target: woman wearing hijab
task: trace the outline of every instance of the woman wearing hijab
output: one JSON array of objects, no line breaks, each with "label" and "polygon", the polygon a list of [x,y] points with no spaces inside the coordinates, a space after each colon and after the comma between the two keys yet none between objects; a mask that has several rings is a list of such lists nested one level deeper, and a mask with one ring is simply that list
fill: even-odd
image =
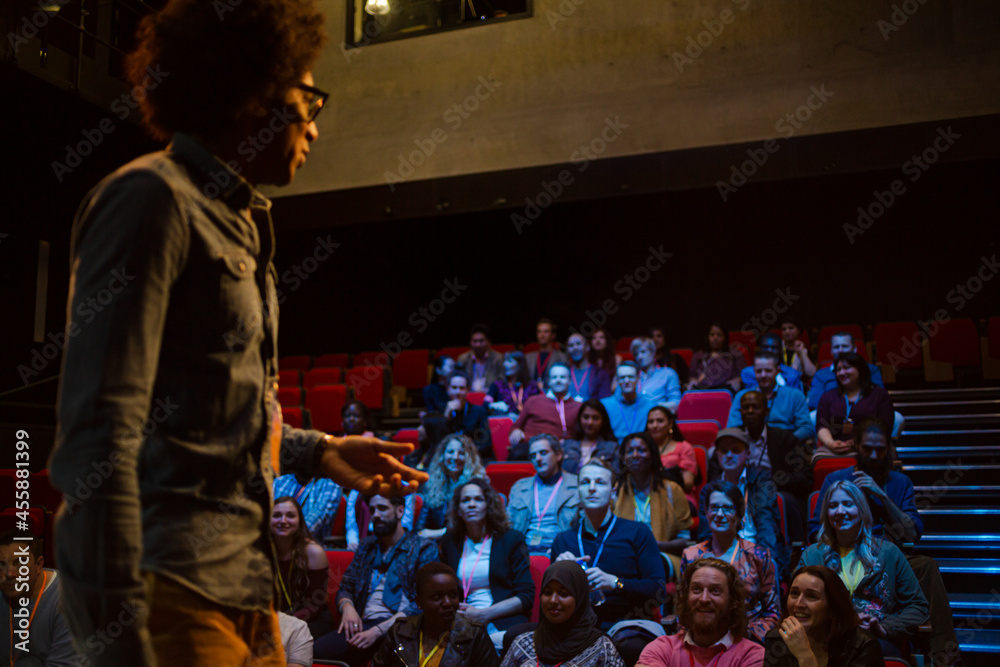
[{"label": "woman wearing hijab", "polygon": [[554,563],[546,569],[543,578],[540,600],[542,619],[533,633],[524,633],[517,637],[501,663],[501,667],[609,667],[626,667],[609,637],[597,629],[598,620],[590,601],[590,589],[584,568],[574,561],[565,560]]}]

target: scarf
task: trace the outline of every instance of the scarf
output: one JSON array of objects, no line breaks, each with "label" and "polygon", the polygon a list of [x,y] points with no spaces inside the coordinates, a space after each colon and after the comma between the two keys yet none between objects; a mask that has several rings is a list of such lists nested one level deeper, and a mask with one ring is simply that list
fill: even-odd
[{"label": "scarf", "polygon": [[534,643],[538,659],[547,663],[561,662],[579,655],[605,634],[597,629],[598,619],[591,605],[590,598],[590,589],[584,568],[573,561],[559,561],[549,566],[544,573],[542,584],[543,591],[550,581],[557,581],[571,593],[576,602],[574,613],[567,621],[558,624],[550,622],[542,612],[540,622],[534,633]]}]

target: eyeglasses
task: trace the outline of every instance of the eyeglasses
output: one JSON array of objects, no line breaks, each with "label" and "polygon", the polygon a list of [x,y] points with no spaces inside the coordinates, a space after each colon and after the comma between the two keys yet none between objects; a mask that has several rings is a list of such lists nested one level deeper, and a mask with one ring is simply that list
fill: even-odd
[{"label": "eyeglasses", "polygon": [[309,93],[312,97],[308,99],[308,111],[305,117],[300,117],[302,121],[308,123],[313,122],[325,105],[326,101],[330,94],[315,87],[302,83],[300,83],[295,86],[304,92]]},{"label": "eyeglasses", "polygon": [[721,512],[726,515],[734,515],[736,512],[736,508],[731,505],[725,505],[711,504],[708,508],[709,514],[716,514]]}]

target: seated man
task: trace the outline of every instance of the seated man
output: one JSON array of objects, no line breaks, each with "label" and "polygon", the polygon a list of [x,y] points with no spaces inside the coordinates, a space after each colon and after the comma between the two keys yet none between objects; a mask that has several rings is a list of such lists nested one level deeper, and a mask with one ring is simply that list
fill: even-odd
[{"label": "seated man", "polygon": [[439,552],[436,544],[404,529],[401,522],[404,509],[404,498],[373,495],[368,500],[374,531],[361,541],[350,565],[342,578],[335,602],[343,618],[338,629],[317,639],[314,645],[314,654],[317,659],[344,661],[352,665],[365,665],[376,651],[380,640],[396,619],[405,617],[416,597],[415,573],[422,565],[438,560]]},{"label": "seated man", "polygon": [[484,324],[476,324],[470,330],[470,350],[464,353],[458,357],[457,364],[471,379],[470,391],[477,392],[485,392],[496,380],[504,378],[503,367],[503,355],[491,349],[491,336],[490,329]]},{"label": "seated man", "polygon": [[311,667],[313,662],[313,647],[314,641],[309,631],[308,623],[300,619],[278,611],[279,626],[281,633],[281,640],[284,648],[286,667]]},{"label": "seated man", "polygon": [[534,380],[542,390],[549,367],[556,362],[568,363],[568,357],[556,347],[556,325],[551,319],[541,318],[536,325],[536,339],[539,345],[539,350],[526,353],[525,358],[532,380]]},{"label": "seated man", "polygon": [[[855,465],[830,473],[825,479],[818,496],[823,499],[832,483],[843,480],[851,481],[865,493],[873,519],[872,535],[890,540],[899,546],[919,541],[923,531],[923,523],[915,503],[913,483],[905,474],[892,470],[888,447],[890,430],[888,425],[873,419],[862,421],[854,427],[852,435],[858,450]],[[929,606],[931,627],[930,650],[934,665],[955,665],[959,657],[958,642],[955,633],[951,607],[936,560],[924,555],[908,555],[907,559],[916,576]],[[809,520],[808,532],[813,542],[821,524],[819,514],[822,503],[817,503],[816,510]]]},{"label": "seated man", "polygon": [[449,400],[445,407],[444,414],[448,424],[448,433],[460,432],[470,438],[476,445],[480,458],[484,461],[491,461],[495,459],[487,409],[485,407],[468,403],[467,398],[469,383],[469,379],[464,371],[458,370],[452,372],[448,379],[447,389]]},{"label": "seated man", "polygon": [[576,475],[562,472],[563,451],[558,439],[548,434],[534,436],[528,443],[529,457],[537,472],[534,477],[520,479],[511,487],[507,509],[512,528],[522,533],[531,553],[549,555],[555,534],[569,529],[576,518],[579,500]]},{"label": "seated man", "polygon": [[744,587],[735,568],[720,559],[706,558],[691,563],[684,571],[676,594],[678,614],[682,631],[674,635],[658,637],[642,650],[637,667],[663,667],[707,665],[714,667],[761,667],[764,659],[764,648],[746,637],[746,617],[737,613],[746,596]]},{"label": "seated man", "polygon": [[[718,433],[715,443],[715,453],[709,469],[709,482],[721,478],[736,485],[743,494],[746,502],[743,523],[738,535],[742,539],[753,542],[769,551],[779,577],[785,572],[789,564],[789,552],[780,535],[780,517],[778,512],[775,487],[769,470],[748,466],[749,450],[749,438],[745,430],[737,428],[727,428]],[[703,541],[711,537],[710,526],[707,514],[711,490],[707,484],[702,489],[698,505],[699,520],[698,527],[698,540]]]},{"label": "seated man", "polygon": [[530,397],[525,401],[523,410],[519,416],[509,436],[511,446],[509,460],[526,460],[528,453],[526,440],[543,433],[551,435],[561,440],[569,437],[571,428],[576,423],[581,404],[580,400],[569,397],[570,368],[562,362],[556,362],[549,367],[547,378],[547,392]]},{"label": "seated man", "polygon": [[586,338],[582,334],[574,333],[569,338],[567,342],[567,351],[571,361],[569,396],[584,402],[590,398],[602,399],[611,395],[611,379],[608,371],[590,363],[589,358],[590,348]]},{"label": "seated man", "polygon": [[645,431],[649,410],[657,404],[637,392],[639,369],[636,363],[629,361],[625,361],[618,365],[616,372],[617,387],[612,395],[601,400],[608,414],[612,430],[616,438],[620,439],[631,433]]},{"label": "seated man", "polygon": [[637,388],[638,393],[655,403],[665,405],[671,412],[675,412],[680,401],[681,395],[680,381],[677,372],[668,367],[657,367],[656,362],[656,346],[653,340],[648,338],[637,338],[632,341],[630,350],[640,371]]},{"label": "seated man", "polygon": [[[754,370],[760,392],[766,397],[768,408],[767,425],[786,430],[792,431],[795,437],[802,441],[814,441],[816,436],[815,428],[809,416],[804,395],[800,390],[778,385],[777,381],[779,362],[773,352],[757,351],[754,360]],[[743,425],[740,409],[742,396],[751,389],[744,389],[737,393],[733,401],[726,427],[739,427]]]},{"label": "seated man", "polygon": [[[4,599],[0,606],[0,622],[4,615],[8,616],[8,631],[0,632],[0,655],[10,658],[12,665],[34,665],[50,667],[76,667],[82,661],[74,649],[65,619],[58,609],[60,595],[59,574],[56,570],[44,568],[43,545],[42,538],[36,537],[30,541],[14,540],[14,532],[6,532],[0,539],[0,588]],[[30,620],[30,625],[26,630],[14,616],[25,621]]]},{"label": "seated man", "polygon": [[779,327],[782,333],[782,356],[781,361],[799,372],[806,378],[810,378],[815,375],[816,367],[810,358],[808,348],[803,341],[799,340],[802,330],[797,320],[786,316]]},{"label": "seated man", "polygon": [[[808,410],[816,410],[820,399],[824,393],[832,389],[836,389],[838,385],[835,370],[835,362],[829,366],[818,369],[813,377],[808,394]],[[843,353],[858,351],[851,333],[841,331],[831,336],[831,353],[833,360]],[[884,386],[879,366],[868,363],[872,385]]]},{"label": "seated man", "polygon": [[[782,342],[780,337],[771,333],[766,333],[760,336],[755,352],[772,352],[779,361],[779,373],[776,381],[777,385],[803,390],[800,372],[789,366],[780,363],[780,357],[782,350]],[[746,366],[741,372],[741,380],[745,389],[758,388],[754,366]]]},{"label": "seated man", "polygon": [[324,539],[330,536],[334,519],[343,497],[343,492],[340,486],[329,479],[317,477],[302,486],[295,474],[286,474],[275,479],[273,487],[273,498],[291,496],[298,502],[302,510],[302,515],[310,534],[316,542],[322,544]]},{"label": "seated man", "polygon": [[[665,567],[652,531],[646,524],[616,517],[611,509],[616,479],[611,467],[601,459],[595,459],[581,467],[578,484],[581,512],[578,529],[560,532],[553,541],[551,560],[575,560],[585,566],[590,585],[592,601],[599,601],[595,609],[600,629],[606,632],[622,619],[651,619],[653,614],[666,599]],[[630,631],[628,639],[619,638],[614,642],[626,665],[634,665],[642,649],[652,637]]]}]

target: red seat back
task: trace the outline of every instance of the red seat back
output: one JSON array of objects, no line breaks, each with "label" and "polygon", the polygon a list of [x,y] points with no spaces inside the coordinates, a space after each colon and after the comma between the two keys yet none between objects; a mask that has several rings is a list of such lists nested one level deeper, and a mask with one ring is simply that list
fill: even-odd
[{"label": "red seat back", "polygon": [[345,385],[320,385],[306,391],[305,407],[310,411],[313,428],[328,433],[340,433],[343,429],[341,411],[347,399],[347,389]]},{"label": "red seat back", "polygon": [[615,344],[615,348],[616,352],[630,352],[632,341],[635,340],[636,336],[625,336],[618,339]]},{"label": "red seat back", "polygon": [[679,355],[685,362],[688,367],[690,367],[694,352],[692,348],[674,348],[670,349],[670,353]]},{"label": "red seat back", "polygon": [[415,447],[419,446],[419,429],[400,429],[393,437],[394,442],[404,443],[405,442],[412,443]]},{"label": "red seat back", "polygon": [[789,540],[787,528],[787,524],[785,510],[784,499],[781,495],[776,493],[775,496],[777,501],[777,505],[779,518],[779,526],[784,545],[789,545]]},{"label": "red seat back", "polygon": [[322,367],[323,368],[334,367],[345,368],[350,365],[350,355],[347,353],[329,353],[317,357],[314,363],[314,367],[318,368]]},{"label": "red seat back", "polygon": [[535,588],[535,598],[530,619],[531,622],[535,623],[539,621],[540,613],[540,597],[541,589],[544,573],[550,564],[550,558],[544,555],[530,555],[530,572]]},{"label": "red seat back", "polygon": [[877,359],[879,363],[886,364],[897,369],[918,369],[923,367],[923,359],[921,347],[921,343],[923,336],[914,322],[895,322],[893,323],[879,323],[875,325],[873,337],[875,342]]},{"label": "red seat back", "polygon": [[536,474],[535,468],[531,463],[517,462],[505,462],[501,463],[491,463],[486,466],[486,473],[490,480],[492,486],[497,492],[501,493],[505,496],[509,496],[510,490],[514,483],[520,479],[532,476]]},{"label": "red seat back", "polygon": [[352,561],[354,556],[354,552],[346,550],[329,550],[326,552],[329,565],[328,600],[328,606],[334,618],[333,625],[335,628],[339,624],[341,616],[336,604],[336,596],[340,588],[340,584],[345,573]]},{"label": "red seat back", "polygon": [[312,361],[310,357],[306,355],[300,356],[289,356],[280,358],[278,366],[280,370],[295,370],[304,371],[309,370],[312,366]]},{"label": "red seat back", "polygon": [[730,409],[732,404],[732,396],[727,390],[708,390],[706,391],[689,391],[683,395],[677,410],[677,419],[682,420],[714,420],[721,425],[727,424]]},{"label": "red seat back", "polygon": [[42,470],[31,475],[30,480],[31,500],[33,504],[42,507],[50,513],[55,513],[59,508],[63,501],[63,494],[55,488],[51,481],[48,470]]},{"label": "red seat back", "polygon": [[308,371],[304,374],[302,386],[306,389],[310,389],[316,386],[321,385],[341,384],[343,381],[343,373],[342,369],[334,367],[325,367],[321,368],[316,368]]},{"label": "red seat back", "polygon": [[394,384],[402,386],[408,390],[420,390],[430,382],[430,350],[425,349],[405,350],[396,355],[392,364]]},{"label": "red seat back", "polygon": [[[821,344],[818,353],[818,368],[827,367],[833,363],[832,348],[830,340]],[[867,349],[863,344],[857,344],[857,351],[866,361],[870,361]]]},{"label": "red seat back", "polygon": [[277,396],[279,403],[282,407],[288,406],[289,407],[302,405],[302,390],[298,386],[292,387],[287,386],[278,388]]},{"label": "red seat back", "polygon": [[731,351],[735,345],[743,355],[746,361],[747,365],[753,365],[753,356],[756,346],[756,338],[753,333],[741,331],[728,331],[728,338]]},{"label": "red seat back", "polygon": [[514,351],[517,347],[513,344],[495,344],[491,346],[493,350],[501,354],[504,354],[508,352]]},{"label": "red seat back", "polygon": [[345,376],[345,384],[353,389],[355,398],[360,401],[370,410],[381,411],[384,405],[386,377],[384,368],[376,366],[363,366],[347,369]]},{"label": "red seat back", "polygon": [[678,420],[677,424],[683,435],[683,439],[691,444],[709,448],[714,444],[717,434],[720,429],[720,425],[714,420],[696,420],[688,421]]},{"label": "red seat back", "polygon": [[946,362],[959,366],[979,366],[981,362],[980,357],[980,338],[975,322],[968,318],[950,319],[946,322],[936,322],[939,328],[935,335],[930,337],[930,356],[932,360]]},{"label": "red seat back", "polygon": [[467,400],[470,404],[480,406],[484,405],[484,400],[487,392],[468,392],[467,396]]},{"label": "red seat back", "polygon": [[844,468],[849,467],[854,465],[857,460],[853,457],[828,457],[815,460],[814,466],[814,477],[813,490],[818,492],[821,488],[824,480],[831,473]]},{"label": "red seat back", "polygon": [[509,435],[513,427],[514,421],[508,417],[489,417],[489,425],[494,452],[496,460],[502,462],[507,460],[508,454],[508,447],[510,446]]},{"label": "red seat back", "polygon": [[278,381],[279,387],[297,387],[301,385],[301,371],[297,370],[280,370],[278,374]]},{"label": "red seat back", "polygon": [[1000,358],[1000,317],[989,317],[987,325],[988,347],[990,357],[995,358]]},{"label": "red seat back", "polygon": [[294,428],[304,428],[304,418],[303,409],[300,407],[289,407],[281,406],[283,424],[285,423]]},{"label": "red seat back", "polygon": [[458,357],[471,349],[467,346],[453,346],[439,349],[435,354],[435,358],[438,359],[442,357],[448,357],[457,361]]},{"label": "red seat back", "polygon": [[[700,475],[698,480],[693,490],[693,494],[696,499],[700,498],[700,493],[702,489],[707,483],[708,479],[707,462],[707,449],[696,444],[693,448]],[[697,516],[694,517],[697,521]]]},{"label": "red seat back", "polygon": [[830,342],[833,335],[839,332],[846,332],[851,334],[853,340],[859,350],[864,347],[864,334],[861,326],[856,324],[846,324],[844,325],[828,325],[821,328],[818,337],[818,342],[821,344]]},{"label": "red seat back", "polygon": [[372,366],[377,366],[382,368],[389,367],[391,360],[388,354],[382,351],[366,351],[355,354],[353,358],[353,367]]}]

